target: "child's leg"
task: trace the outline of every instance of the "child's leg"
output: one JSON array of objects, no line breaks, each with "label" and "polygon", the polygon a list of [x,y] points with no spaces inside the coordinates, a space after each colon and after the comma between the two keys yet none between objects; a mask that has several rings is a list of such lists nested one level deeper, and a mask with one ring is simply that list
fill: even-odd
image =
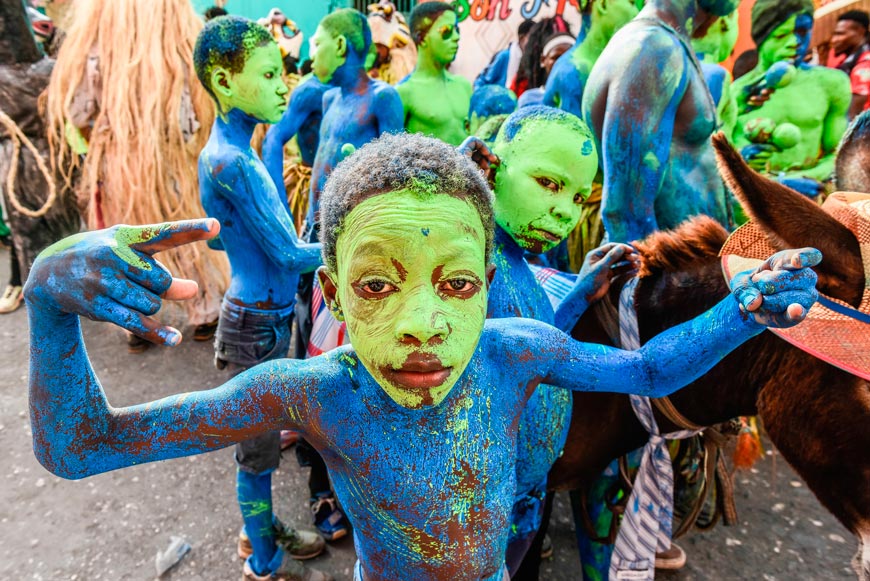
[{"label": "child's leg", "polygon": [[333,541],[348,535],[348,523],[341,510],[337,507],[325,463],[320,455],[303,439],[297,443],[296,451],[297,459],[301,466],[310,466],[309,480],[310,502],[314,515],[315,525],[326,540]]},{"label": "child's leg", "polygon": [[[582,518],[578,515],[581,508],[579,492],[573,490],[570,494],[574,513],[575,529],[584,581],[602,581],[608,578],[611,557],[613,546],[594,542],[588,536]],[[618,466],[615,472],[610,471],[617,464],[614,460],[613,465],[609,467],[595,481],[589,491],[586,500],[588,514],[598,536],[606,536],[609,532],[612,514],[606,505],[607,496],[615,487],[618,483]]]},{"label": "child's leg", "polygon": [[236,445],[236,459],[238,464],[237,477],[237,495],[246,533],[254,553],[250,556],[252,569],[259,575],[267,572],[276,551],[275,533],[273,525],[273,511],[271,489],[271,473],[277,467],[280,451],[279,432],[271,432]]}]

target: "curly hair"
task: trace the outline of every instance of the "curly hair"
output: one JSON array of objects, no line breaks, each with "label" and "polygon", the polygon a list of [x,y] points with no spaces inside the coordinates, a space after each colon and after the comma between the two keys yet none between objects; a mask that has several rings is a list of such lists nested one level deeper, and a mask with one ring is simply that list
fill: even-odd
[{"label": "curly hair", "polygon": [[336,270],[336,245],[346,217],[355,207],[367,199],[383,193],[404,190],[415,192],[430,192],[466,200],[476,209],[484,226],[486,239],[486,258],[488,262],[492,251],[493,225],[492,194],[481,172],[472,161],[451,146],[439,140],[418,134],[386,134],[367,144],[337,165],[329,177],[322,193],[320,211],[324,263],[331,270]]},{"label": "curly hair", "polygon": [[559,16],[555,16],[538,21],[528,33],[526,45],[520,63],[516,81],[518,87],[523,81],[527,82],[527,90],[543,86],[546,82],[546,71],[541,64],[543,50],[548,41],[557,35],[573,35],[568,24]]},{"label": "curly hair", "polygon": [[197,38],[193,54],[194,65],[198,78],[208,93],[217,101],[217,98],[212,89],[210,76],[213,68],[219,66],[234,74],[242,71],[246,60],[253,49],[275,42],[270,32],[264,27],[251,20],[237,16],[220,16],[207,22]]}]

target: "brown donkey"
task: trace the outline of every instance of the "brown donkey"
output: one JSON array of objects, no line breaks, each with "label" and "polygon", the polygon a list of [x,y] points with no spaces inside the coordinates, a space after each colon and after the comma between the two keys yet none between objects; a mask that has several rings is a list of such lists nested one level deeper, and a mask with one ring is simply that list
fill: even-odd
[{"label": "brown donkey", "polygon": [[[703,377],[670,397],[678,410],[695,424],[713,425],[740,415],[761,415],[770,438],[826,508],[858,538],[859,550],[852,564],[861,581],[870,581],[870,383],[802,352],[768,331],[741,346]],[[722,175],[752,219],[762,226],[775,248],[817,247],[825,258],[817,270],[819,291],[858,307],[864,286],[864,272],[858,241],[850,231],[809,200],[752,172],[722,136],[713,136]],[[636,245],[643,259],[636,299],[641,340],[646,341],[658,333],[707,310],[729,293],[718,255],[727,237],[725,230],[710,218],[698,217],[672,232],[657,233]],[[648,437],[634,416],[627,396],[575,392],[572,423],[565,451],[550,473],[551,488],[586,490],[612,459],[642,446]],[[602,307],[588,311],[575,330],[575,337],[585,341],[610,343]],[[676,427],[657,414],[662,433]],[[616,305],[621,283],[611,289],[609,300]]]}]

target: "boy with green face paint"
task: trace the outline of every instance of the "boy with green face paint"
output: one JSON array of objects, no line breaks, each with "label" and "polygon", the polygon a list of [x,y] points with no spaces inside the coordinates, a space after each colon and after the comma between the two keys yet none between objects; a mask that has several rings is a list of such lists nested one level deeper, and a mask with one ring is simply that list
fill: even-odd
[{"label": "boy with green face paint", "polygon": [[50,247],[37,262],[26,289],[32,336],[31,419],[37,459],[56,474],[75,479],[128,465],[216,450],[265,429],[298,428],[325,456],[339,496],[353,521],[358,561],[354,578],[367,581],[409,579],[498,581],[506,578],[504,556],[514,491],[517,428],[525,402],[541,382],[579,390],[633,391],[657,398],[699,377],[738,344],[763,331],[765,324],[792,325],[802,319],[816,297],[811,267],[822,258],[816,250],[786,251],[734,279],[734,293],[704,315],[661,334],[635,352],[579,343],[552,327],[529,319],[485,320],[493,234],[489,189],[474,165],[449,145],[417,135],[386,136],[362,148],[333,172],[323,198],[325,268],[319,272],[325,299],[346,322],[353,344],[309,360],[269,361],[215,389],[189,393],[133,407],[110,408],[82,344],[78,315],[114,322],[157,341],[177,345],[180,334],[150,318],[161,296],[174,300],[192,296],[196,284],[174,279],[150,256],[161,249],[216,235],[217,223],[207,220],[90,232]]},{"label": "boy with green face paint", "polygon": [[[220,368],[228,367],[236,373],[262,362],[287,356],[295,294],[299,273],[315,270],[320,262],[320,245],[302,243],[297,239],[294,222],[265,167],[249,145],[256,124],[279,121],[286,108],[287,88],[282,81],[283,63],[278,45],[266,29],[251,21],[236,17],[220,17],[209,22],[198,37],[193,59],[199,79],[217,104],[218,114],[209,140],[199,157],[199,175],[202,204],[209,216],[219,219],[223,229],[221,241],[231,263],[232,279],[223,301],[215,342],[215,364]],[[322,551],[325,543],[316,534],[289,530],[272,513],[271,472],[279,466],[281,440],[276,430],[244,440],[236,448],[238,498],[244,523],[238,546],[239,556],[245,558],[244,578],[253,581],[272,579],[330,579],[319,571],[307,570],[292,559],[314,557]]]},{"label": "boy with green face paint", "polygon": [[[852,98],[849,77],[841,71],[824,67],[808,67],[801,65],[809,45],[814,7],[811,0],[758,0],[752,10],[752,35],[759,49],[759,62],[753,70],[736,81],[733,87],[737,97],[739,113],[734,141],[752,167],[778,176],[780,182],[808,196],[820,195],[833,173],[836,148],[847,126],[847,113]],[[755,119],[770,120],[773,127],[788,123],[799,128],[799,136],[789,148],[767,143],[756,144],[747,125]],[[756,93],[762,85],[765,90],[760,99]]]},{"label": "boy with green face paint", "polygon": [[[493,150],[500,162],[494,174],[494,218],[496,222],[493,257],[496,273],[490,288],[487,316],[491,318],[525,317],[551,324],[569,332],[588,305],[606,292],[613,265],[631,256],[631,247],[619,244],[606,245],[590,255],[571,292],[555,310],[524,259],[525,253],[542,254],[557,246],[575,227],[581,216],[583,200],[589,196],[598,165],[593,138],[587,126],[576,116],[549,107],[533,106],[520,109],[507,119],[498,135]],[[506,561],[511,575],[515,575],[541,524],[545,503],[547,474],[562,451],[570,422],[571,396],[565,390],[541,384],[529,399],[520,421],[517,446],[517,482]]]},{"label": "boy with green face paint", "polygon": [[459,145],[467,135],[464,123],[472,93],[472,86],[464,77],[447,73],[447,68],[454,59],[458,48],[459,34],[457,16],[452,6],[443,2],[427,2],[416,5],[410,16],[411,32],[418,50],[418,60],[415,70],[396,87],[399,93],[404,109],[404,126],[410,132],[421,133],[439,138],[452,145]]}]

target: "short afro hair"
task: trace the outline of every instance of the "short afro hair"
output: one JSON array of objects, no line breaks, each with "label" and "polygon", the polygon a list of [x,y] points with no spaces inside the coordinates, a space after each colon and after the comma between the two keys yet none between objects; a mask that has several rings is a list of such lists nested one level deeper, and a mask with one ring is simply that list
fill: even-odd
[{"label": "short afro hair", "polygon": [[496,143],[510,143],[528,122],[535,120],[555,121],[566,125],[579,133],[586,138],[594,141],[594,137],[588,126],[578,117],[563,110],[541,105],[534,105],[520,108],[508,117],[502,126],[496,139]]},{"label": "short afro hair", "polygon": [[480,118],[487,118],[494,115],[509,114],[513,112],[517,106],[517,101],[513,92],[501,85],[488,84],[480,87],[474,91],[471,97],[468,115],[469,119],[475,114]]},{"label": "short afro hair", "polygon": [[455,8],[450,4],[444,2],[434,1],[417,4],[412,11],[409,18],[409,28],[415,44],[419,45],[427,34],[435,20],[436,20],[445,12],[450,11],[455,12]]},{"label": "short afro hair", "polygon": [[494,226],[492,204],[492,194],[482,173],[472,161],[453,147],[437,139],[417,134],[385,134],[364,146],[338,164],[328,178],[320,200],[321,238],[324,264],[331,270],[336,270],[336,245],[346,217],[355,207],[367,199],[383,193],[405,190],[414,192],[446,195],[465,200],[475,208],[479,215],[485,231],[485,255],[488,263],[491,255]]},{"label": "short afro hair", "polygon": [[849,10],[838,17],[837,21],[846,21],[855,22],[865,29],[870,28],[870,17],[867,12],[859,10]]},{"label": "short afro hair", "polygon": [[360,12],[351,8],[343,8],[329,14],[320,21],[319,25],[333,37],[343,36],[355,54],[363,58],[367,55],[372,42],[371,31],[366,17]]},{"label": "short afro hair", "polygon": [[220,16],[207,22],[197,37],[193,57],[195,70],[201,83],[216,102],[218,100],[211,86],[210,76],[214,67],[219,66],[233,74],[241,72],[251,51],[259,47],[276,43],[270,32],[264,27],[251,20],[237,16]]}]

